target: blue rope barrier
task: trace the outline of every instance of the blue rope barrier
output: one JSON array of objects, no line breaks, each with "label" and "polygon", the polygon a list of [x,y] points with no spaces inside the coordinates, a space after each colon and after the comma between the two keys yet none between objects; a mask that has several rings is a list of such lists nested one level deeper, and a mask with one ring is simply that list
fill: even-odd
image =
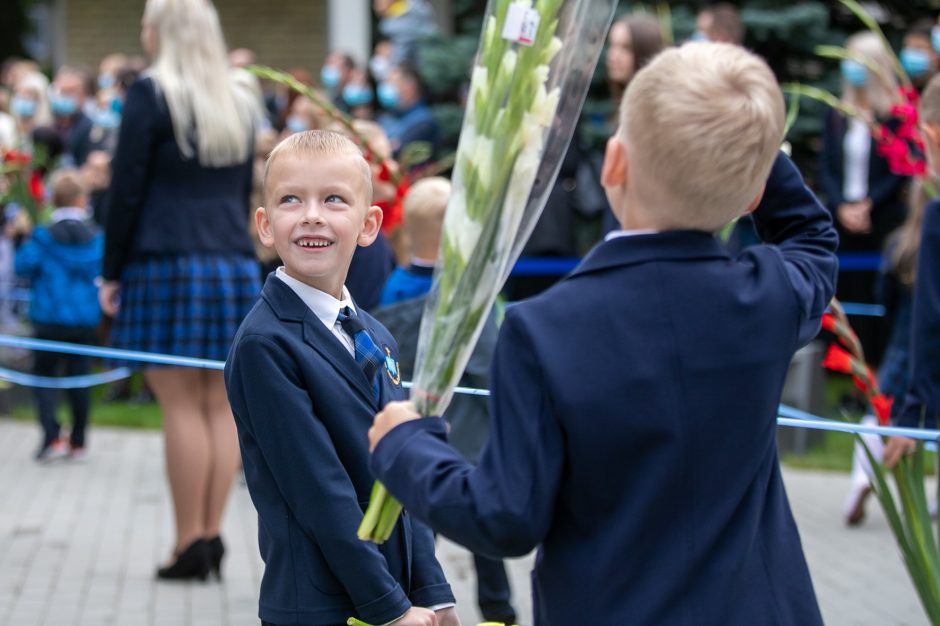
[{"label": "blue rope barrier", "polygon": [[881,305],[862,303],[842,303],[843,310],[847,315],[858,316],[883,317],[886,315],[886,311],[885,307]]},{"label": "blue rope barrier", "polygon": [[[211,360],[92,346],[6,335],[0,335],[0,346],[59,352],[69,354],[129,360],[159,364],[220,370],[224,368],[224,362]],[[779,405],[777,422],[779,426],[807,428],[858,434],[873,434],[885,436],[900,436],[932,442],[940,441],[940,431],[933,430],[877,426],[850,423],[827,419],[784,405]],[[490,390],[456,387],[455,393],[478,396],[490,396]],[[22,377],[31,376],[0,368],[0,379],[8,372]],[[96,376],[116,376],[122,367]],[[31,377],[34,382],[50,382],[40,377]],[[401,386],[411,388],[413,383],[406,381]],[[24,383],[25,386],[43,386]]]},{"label": "blue rope barrier", "polygon": [[17,385],[36,388],[61,389],[78,389],[91,387],[109,383],[128,378],[131,374],[131,370],[125,367],[117,368],[103,373],[66,377],[48,377],[29,374],[0,367],[0,379]]}]

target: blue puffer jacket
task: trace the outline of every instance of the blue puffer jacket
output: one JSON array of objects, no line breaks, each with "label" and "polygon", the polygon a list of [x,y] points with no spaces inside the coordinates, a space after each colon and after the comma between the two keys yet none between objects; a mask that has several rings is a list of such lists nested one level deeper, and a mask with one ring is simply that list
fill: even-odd
[{"label": "blue puffer jacket", "polygon": [[90,223],[73,219],[55,220],[55,213],[51,225],[35,227],[31,238],[20,247],[15,256],[15,270],[18,276],[30,279],[31,285],[30,320],[35,324],[57,325],[73,327],[95,327],[101,316],[94,280],[101,273],[104,235]]}]

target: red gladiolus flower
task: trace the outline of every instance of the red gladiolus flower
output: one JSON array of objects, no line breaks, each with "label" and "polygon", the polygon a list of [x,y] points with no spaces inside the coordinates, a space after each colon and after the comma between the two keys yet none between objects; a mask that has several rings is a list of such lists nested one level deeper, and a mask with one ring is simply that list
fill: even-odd
[{"label": "red gladiolus flower", "polygon": [[850,353],[835,344],[831,344],[822,362],[823,367],[830,370],[843,373],[853,373],[853,358]]},{"label": "red gladiolus flower", "polygon": [[42,177],[37,171],[33,171],[30,176],[29,183],[29,195],[36,201],[39,206],[44,202],[44,187]]},{"label": "red gladiolus flower", "polygon": [[836,321],[834,316],[830,313],[824,313],[822,320],[822,329],[832,333],[837,333],[836,326]]},{"label": "red gladiolus flower", "polygon": [[853,382],[858,389],[863,393],[867,395],[869,392],[869,388],[866,382],[862,378],[857,376],[853,376]]},{"label": "red gladiolus flower", "polygon": [[870,398],[869,400],[881,425],[888,425],[890,421],[891,410],[893,402],[893,398],[880,394]]},{"label": "red gladiolus flower", "polygon": [[4,153],[3,158],[3,162],[24,165],[28,165],[32,159],[29,154],[22,152],[10,150]]}]

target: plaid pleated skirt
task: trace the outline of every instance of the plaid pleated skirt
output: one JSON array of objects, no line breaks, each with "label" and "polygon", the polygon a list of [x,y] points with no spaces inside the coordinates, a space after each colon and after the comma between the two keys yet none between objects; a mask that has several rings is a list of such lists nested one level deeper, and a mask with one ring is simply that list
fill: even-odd
[{"label": "plaid pleated skirt", "polygon": [[[260,268],[255,258],[204,254],[192,254],[180,256],[155,257],[133,262],[126,267],[121,277],[121,296],[120,308],[111,328],[110,338],[112,347],[180,356],[218,360],[225,359],[240,323],[260,295]],[[130,366],[151,366],[143,363],[126,363]]]}]

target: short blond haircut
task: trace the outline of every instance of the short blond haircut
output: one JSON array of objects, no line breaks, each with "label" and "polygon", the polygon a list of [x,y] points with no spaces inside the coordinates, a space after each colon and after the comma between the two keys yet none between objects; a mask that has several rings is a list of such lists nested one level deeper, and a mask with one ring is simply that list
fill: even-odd
[{"label": "short blond haircut", "polygon": [[715,231],[743,212],[761,192],[783,139],[785,108],[783,97],[774,75],[764,61],[740,47],[723,43],[687,43],[680,47],[666,50],[639,72],[629,86],[621,107],[621,137],[629,153],[628,183],[659,228]]},{"label": "short blond haircut", "polygon": [[429,177],[417,181],[409,190],[403,199],[404,217],[404,228],[409,240],[412,253],[420,254],[424,250],[436,250],[439,246],[444,217],[451,191],[451,182],[444,177]]},{"label": "short blond haircut", "polygon": [[920,98],[919,109],[921,122],[927,124],[932,124],[940,126],[940,74],[937,74],[929,81]]},{"label": "short blond haircut", "polygon": [[56,208],[71,207],[80,206],[80,201],[87,198],[87,190],[81,175],[79,171],[75,169],[59,169],[51,176],[52,199]]},{"label": "short blond haircut", "polygon": [[[367,203],[371,205],[373,192],[371,170],[359,147],[347,137],[338,132],[323,130],[311,130],[292,134],[276,145],[271,151],[266,160],[262,180],[262,196],[267,203],[267,191],[266,187],[268,175],[272,164],[279,158],[286,155],[301,157],[344,156],[358,157],[357,166],[362,174]],[[318,173],[312,171],[310,176],[314,176]]]}]

